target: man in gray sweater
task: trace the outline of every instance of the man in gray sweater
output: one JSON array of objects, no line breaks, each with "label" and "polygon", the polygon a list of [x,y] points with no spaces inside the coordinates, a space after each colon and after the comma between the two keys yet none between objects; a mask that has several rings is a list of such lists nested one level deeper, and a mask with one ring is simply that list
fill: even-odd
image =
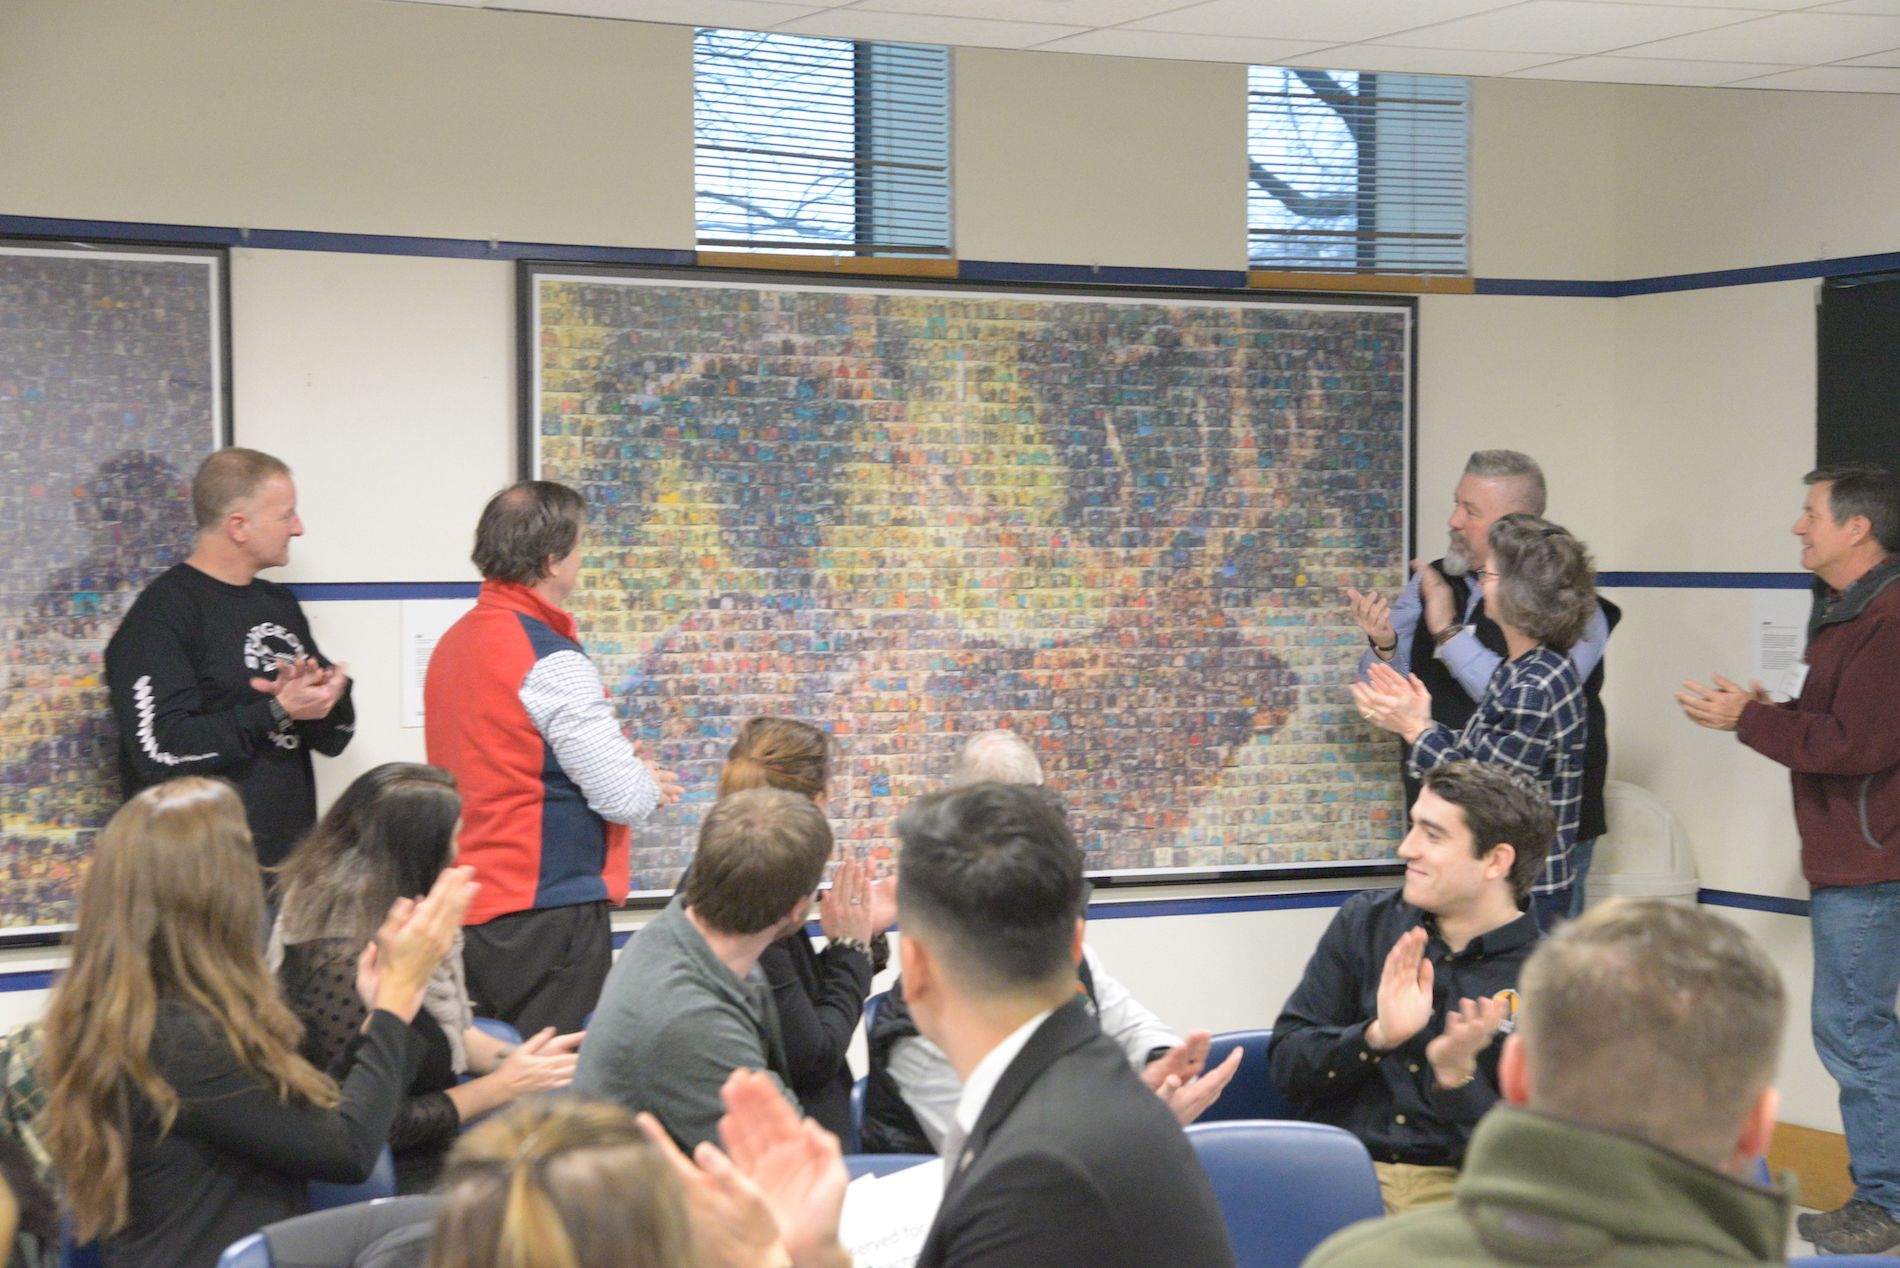
[{"label": "man in gray sweater", "polygon": [[803,924],[834,841],[823,813],[806,797],[767,788],[733,794],[717,802],[702,824],[697,850],[679,895],[627,945],[609,974],[587,1033],[573,1085],[576,1092],[653,1113],[686,1151],[717,1138],[722,1086],[735,1069],[767,1070],[785,1084],[788,1070],[772,995],[755,962],[766,946]]}]

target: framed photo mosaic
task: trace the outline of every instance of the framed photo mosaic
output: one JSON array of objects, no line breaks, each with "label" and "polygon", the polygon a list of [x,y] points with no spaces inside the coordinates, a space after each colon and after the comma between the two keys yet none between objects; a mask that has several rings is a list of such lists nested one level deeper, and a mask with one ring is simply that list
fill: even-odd
[{"label": "framed photo mosaic", "polygon": [[70,926],[93,838],[120,803],[115,745],[103,673],[103,652],[120,616],[150,579],[190,553],[194,532],[188,485],[196,466],[229,436],[227,275],[225,251],[0,239],[0,544],[5,577],[0,613],[0,932],[54,933]]},{"label": "framed photo mosaic", "polygon": [[1099,879],[1200,879],[1389,866],[1402,825],[1396,744],[1360,719],[1345,689],[1365,642],[1348,615],[1345,587],[1397,588],[1407,559],[1415,308],[1406,300],[1298,300],[1257,294],[835,282],[767,273],[725,276],[523,263],[523,470],[582,489],[591,507],[579,583],[569,604],[629,727],[650,755],[685,777],[687,797],[635,832],[635,888],[668,890],[687,861],[734,728],[754,714],[789,714],[830,729],[841,745],[827,813],[846,848],[877,861],[892,857],[894,818],[909,799],[941,786],[956,748],[972,733],[1007,726],[1033,743]]}]

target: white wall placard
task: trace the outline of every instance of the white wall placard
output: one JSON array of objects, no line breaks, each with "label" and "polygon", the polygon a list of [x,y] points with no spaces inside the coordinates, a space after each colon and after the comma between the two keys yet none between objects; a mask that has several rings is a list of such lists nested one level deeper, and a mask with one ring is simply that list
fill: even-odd
[{"label": "white wall placard", "polygon": [[404,600],[401,604],[400,676],[401,726],[416,729],[424,725],[423,689],[429,662],[436,644],[451,625],[475,605],[475,599],[430,599]]},{"label": "white wall placard", "polygon": [[1792,677],[1805,650],[1806,628],[1813,601],[1809,590],[1774,589],[1753,591],[1753,630],[1754,680],[1760,682],[1776,700],[1787,700],[1798,690]]}]

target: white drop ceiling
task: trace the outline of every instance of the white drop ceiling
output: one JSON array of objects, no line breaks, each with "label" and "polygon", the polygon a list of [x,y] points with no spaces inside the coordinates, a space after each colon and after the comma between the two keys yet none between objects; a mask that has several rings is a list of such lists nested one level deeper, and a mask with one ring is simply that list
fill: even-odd
[{"label": "white drop ceiling", "polygon": [[419,0],[432,3],[677,24],[717,26],[829,37],[1357,70],[1641,84],[1900,94],[1900,0],[1668,0],[1258,0],[849,0]]}]

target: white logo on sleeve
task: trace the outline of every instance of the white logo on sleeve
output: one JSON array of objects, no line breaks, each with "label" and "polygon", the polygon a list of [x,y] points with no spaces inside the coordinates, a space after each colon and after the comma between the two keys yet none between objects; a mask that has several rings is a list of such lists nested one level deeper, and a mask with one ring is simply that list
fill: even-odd
[{"label": "white logo on sleeve", "polygon": [[152,762],[170,766],[213,759],[220,755],[216,752],[181,756],[162,751],[158,746],[155,731],[155,710],[151,675],[143,675],[135,681],[133,690],[135,711],[137,718],[136,734],[141,748]]}]

